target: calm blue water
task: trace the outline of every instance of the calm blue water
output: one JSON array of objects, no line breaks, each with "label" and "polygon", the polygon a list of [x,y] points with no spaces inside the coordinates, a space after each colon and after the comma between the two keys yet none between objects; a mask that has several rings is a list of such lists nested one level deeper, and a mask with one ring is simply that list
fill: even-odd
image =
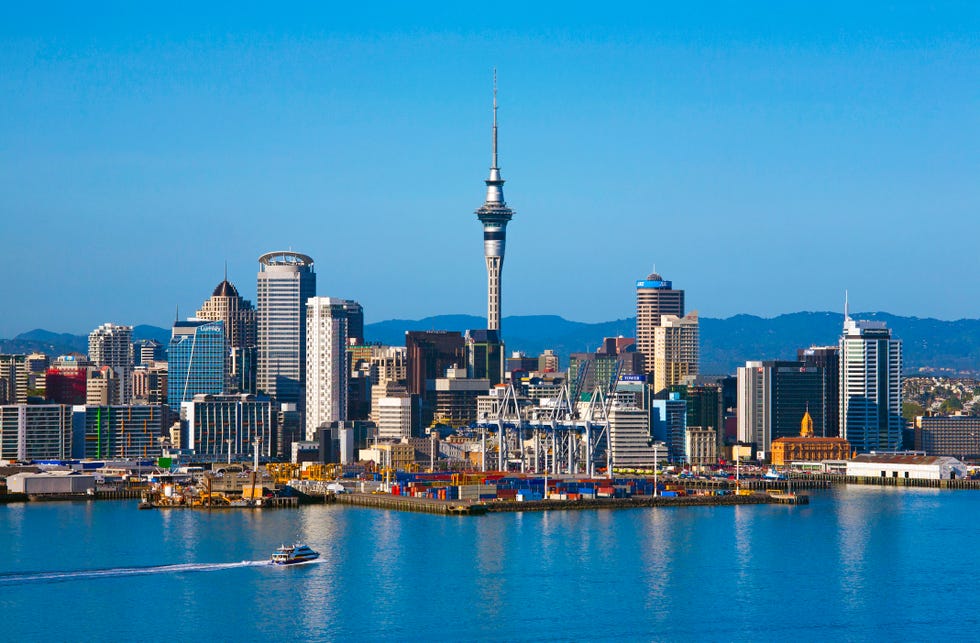
[{"label": "calm blue water", "polygon": [[[852,487],[813,495],[809,507],[766,506],[531,513],[455,518],[331,506],[259,511],[137,511],[136,502],[40,503],[0,506],[0,630],[3,640],[188,639],[212,641],[277,640],[734,640],[836,639],[877,640],[974,639],[980,637],[980,598],[974,588],[980,532],[980,493],[964,491],[900,490]],[[324,554],[320,563],[277,569],[260,564],[276,545],[299,537]]]}]

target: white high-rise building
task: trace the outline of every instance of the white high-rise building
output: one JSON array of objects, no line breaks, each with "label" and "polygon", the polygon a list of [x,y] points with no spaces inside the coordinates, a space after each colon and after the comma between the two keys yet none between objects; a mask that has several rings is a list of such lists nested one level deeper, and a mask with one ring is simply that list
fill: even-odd
[{"label": "white high-rise building", "polygon": [[348,382],[347,353],[347,316],[345,310],[346,300],[326,297],[312,297],[307,301],[306,342],[306,435],[308,440],[315,439],[316,429],[325,424],[347,419],[347,386]]},{"label": "white high-rise building", "polygon": [[116,377],[116,384],[110,394],[110,404],[129,405],[131,397],[131,386],[133,363],[132,327],[106,323],[95,329],[89,336],[89,358],[95,367],[107,366],[113,369]]},{"label": "white high-rise building", "polygon": [[840,354],[840,435],[850,443],[852,450],[859,452],[895,450],[902,448],[902,431],[903,427],[901,390],[902,380],[902,342],[892,337],[884,322],[858,321],[845,317],[844,332],[839,342]]},{"label": "white high-rise building", "polygon": [[316,295],[316,276],[313,270],[313,259],[306,255],[289,251],[266,253],[259,258],[260,270],[257,276],[257,307],[256,314],[258,345],[257,390],[274,397],[280,402],[302,404],[304,400],[303,387],[306,371],[306,301]]},{"label": "white high-rise building", "polygon": [[[653,356],[654,392],[659,392],[674,385],[683,383],[685,379],[697,376],[699,371],[699,320],[697,310],[683,317],[672,315],[662,315],[660,326],[653,327]],[[646,370],[651,370],[649,363]]]}]

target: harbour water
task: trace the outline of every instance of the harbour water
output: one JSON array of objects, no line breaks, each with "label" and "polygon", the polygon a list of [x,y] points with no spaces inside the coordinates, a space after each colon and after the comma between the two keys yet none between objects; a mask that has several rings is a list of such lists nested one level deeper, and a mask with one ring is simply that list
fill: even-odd
[{"label": "harbour water", "polygon": [[[5,640],[188,639],[211,641],[283,640],[767,640],[806,639],[881,640],[972,639],[980,637],[980,598],[974,587],[980,526],[979,492],[851,486],[813,493],[809,506],[691,507],[500,514],[477,517],[451,517],[337,506],[312,506],[293,510],[137,511],[135,501],[0,505],[0,612]],[[264,563],[276,545],[298,538],[323,554],[315,563],[277,569]]]}]

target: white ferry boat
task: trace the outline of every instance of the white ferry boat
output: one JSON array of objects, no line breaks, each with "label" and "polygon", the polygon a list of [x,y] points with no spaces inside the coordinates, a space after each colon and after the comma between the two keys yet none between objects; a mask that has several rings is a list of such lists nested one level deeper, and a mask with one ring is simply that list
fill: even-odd
[{"label": "white ferry boat", "polygon": [[282,545],[272,554],[271,559],[272,564],[279,565],[287,565],[301,563],[311,561],[319,558],[320,554],[304,544],[298,543],[290,546]]}]

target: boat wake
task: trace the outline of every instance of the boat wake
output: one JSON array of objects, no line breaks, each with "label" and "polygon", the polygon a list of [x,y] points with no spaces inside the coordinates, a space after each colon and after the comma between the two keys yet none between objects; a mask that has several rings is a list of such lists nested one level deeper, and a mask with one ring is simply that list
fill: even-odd
[{"label": "boat wake", "polygon": [[46,583],[108,578],[158,574],[171,574],[218,571],[245,567],[266,566],[271,565],[267,559],[256,561],[244,561],[232,563],[191,563],[155,566],[137,567],[125,567],[101,569],[67,571],[21,572],[0,573],[0,586],[27,583]]}]

